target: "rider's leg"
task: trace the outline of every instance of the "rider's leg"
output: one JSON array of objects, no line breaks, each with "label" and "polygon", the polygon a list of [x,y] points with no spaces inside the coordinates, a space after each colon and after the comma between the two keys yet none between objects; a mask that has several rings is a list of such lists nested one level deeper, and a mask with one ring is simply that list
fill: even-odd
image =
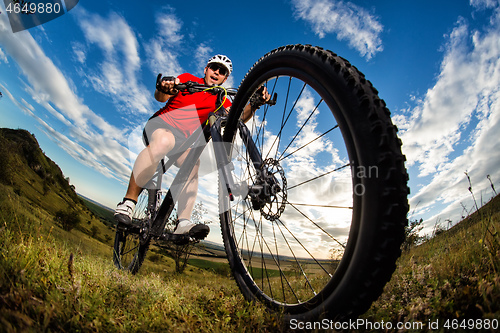
[{"label": "rider's leg", "polygon": [[[199,159],[194,166],[183,189],[179,194],[178,201],[178,223],[174,232],[174,234],[186,234],[196,239],[203,239],[208,235],[210,228],[204,224],[196,224],[190,221],[193,209],[194,208],[198,190],[198,174],[200,163]],[[177,165],[182,165],[189,150],[179,158],[176,162]]]},{"label": "rider's leg", "polygon": [[200,161],[198,160],[193,169],[189,177],[183,190],[180,192],[178,202],[178,220],[186,219],[184,220],[190,220],[197,196],[198,188],[198,173],[199,169]]},{"label": "rider's leg", "polygon": [[138,156],[135,162],[133,170],[124,200],[117,205],[114,216],[118,223],[124,225],[130,225],[132,222],[132,215],[139,195],[142,189],[153,176],[159,161],[175,146],[175,138],[171,132],[161,128],[156,130],[152,133],[150,143]]},{"label": "rider's leg", "polygon": [[148,146],[140,152],[135,162],[125,198],[134,200],[136,201],[142,189],[153,176],[160,161],[175,145],[175,137],[171,132],[165,129],[159,128],[152,133],[150,142]]},{"label": "rider's leg", "polygon": [[139,195],[142,190],[142,186],[141,188],[135,181],[135,178],[133,174],[133,172],[130,177],[128,186],[127,191],[124,197],[126,199],[131,199],[135,201],[137,201]]}]

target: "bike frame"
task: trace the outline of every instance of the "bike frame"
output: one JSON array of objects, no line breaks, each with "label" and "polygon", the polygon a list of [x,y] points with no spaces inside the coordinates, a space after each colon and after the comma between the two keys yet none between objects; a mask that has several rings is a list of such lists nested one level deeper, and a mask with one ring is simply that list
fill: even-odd
[{"label": "bike frame", "polygon": [[[216,164],[226,188],[228,194],[231,201],[234,199],[233,194],[238,188],[234,181],[230,171],[230,149],[229,145],[224,144],[222,139],[221,130],[226,119],[224,116],[219,116],[214,113],[210,113],[208,119],[205,124],[192,134],[181,146],[178,152],[173,153],[166,163],[162,161],[158,169],[158,178],[156,186],[160,185],[162,176],[175,161],[187,148],[192,147],[189,152],[179,171],[172,182],[170,188],[178,186],[185,186],[188,178],[210,139],[214,142],[214,148]],[[163,233],[168,219],[172,212],[176,203],[171,191],[171,189],[169,189],[155,216],[152,216],[150,220],[150,236],[156,238],[161,238],[168,241],[171,237]],[[262,158],[258,149],[253,141],[245,124],[241,120],[239,123],[240,135],[247,148],[251,159],[256,167],[262,165]]]}]

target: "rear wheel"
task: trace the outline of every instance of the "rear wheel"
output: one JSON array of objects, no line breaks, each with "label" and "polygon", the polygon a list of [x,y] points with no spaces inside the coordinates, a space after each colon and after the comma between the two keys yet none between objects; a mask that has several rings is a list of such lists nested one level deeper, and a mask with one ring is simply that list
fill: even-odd
[{"label": "rear wheel", "polygon": [[[236,281],[247,299],[261,301],[270,308],[291,318],[310,319],[325,317],[340,319],[363,313],[379,295],[394,270],[404,236],[408,206],[407,175],[399,139],[384,102],[377,96],[377,92],[358,70],[332,52],[309,46],[293,45],[274,50],[259,60],[249,71],[239,87],[224,131],[224,141],[232,143],[233,176],[237,184],[246,189],[232,202],[227,195],[220,195],[222,233],[227,254]],[[262,156],[261,165],[252,160],[238,124],[243,109],[260,85],[265,85],[270,93],[279,95],[276,106],[262,106],[246,125]]]},{"label": "rear wheel", "polygon": [[134,274],[138,272],[144,260],[150,244],[150,238],[149,231],[152,212],[152,207],[157,207],[157,190],[150,190],[144,189],[139,196],[133,216],[133,227],[125,227],[117,226],[115,237],[113,259],[114,263],[117,268],[127,270]]}]

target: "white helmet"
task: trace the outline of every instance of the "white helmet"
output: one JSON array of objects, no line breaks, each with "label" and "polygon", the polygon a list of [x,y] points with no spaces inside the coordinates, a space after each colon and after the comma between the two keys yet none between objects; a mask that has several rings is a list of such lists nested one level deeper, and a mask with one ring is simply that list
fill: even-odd
[{"label": "white helmet", "polygon": [[226,67],[228,71],[228,75],[232,73],[233,68],[231,60],[226,56],[224,55],[218,54],[209,59],[208,63],[207,61],[207,66],[212,63],[217,63],[221,64],[225,67]]}]

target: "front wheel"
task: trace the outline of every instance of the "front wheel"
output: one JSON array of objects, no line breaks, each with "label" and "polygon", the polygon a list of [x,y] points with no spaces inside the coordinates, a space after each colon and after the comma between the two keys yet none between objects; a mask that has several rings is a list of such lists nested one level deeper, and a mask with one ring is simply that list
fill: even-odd
[{"label": "front wheel", "polygon": [[[247,299],[261,301],[271,309],[285,314],[287,318],[309,320],[325,317],[339,319],[356,316],[366,311],[392,275],[404,236],[408,206],[407,174],[399,140],[384,102],[378,97],[377,92],[358,70],[333,52],[310,46],[293,45],[277,49],[264,56],[251,68],[240,85],[227,121],[223,140],[232,143],[230,155],[234,166],[233,175],[238,187],[248,189],[232,202],[227,195],[220,195],[222,233],[227,254],[236,282]],[[247,123],[248,132],[238,124],[241,114],[255,91],[264,84],[271,94],[278,93],[277,105],[261,107]],[[262,157],[261,162],[256,164],[246,136],[251,136]]]}]

